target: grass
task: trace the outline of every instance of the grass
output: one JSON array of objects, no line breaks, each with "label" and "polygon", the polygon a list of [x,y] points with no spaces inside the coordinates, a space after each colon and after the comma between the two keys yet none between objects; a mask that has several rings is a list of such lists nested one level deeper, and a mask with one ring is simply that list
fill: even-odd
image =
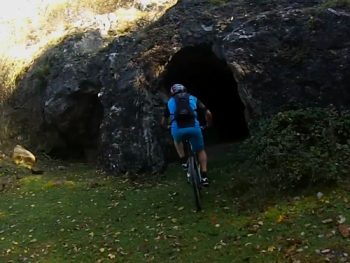
[{"label": "grass", "polygon": [[[299,262],[323,262],[327,257],[331,260],[350,259],[350,240],[339,233],[337,220],[350,218],[349,187],[346,183],[342,187],[327,189],[313,189],[303,195],[291,197],[278,197],[258,207],[249,203],[249,209],[242,208],[243,199],[232,194],[232,187],[239,178],[236,173],[237,169],[229,154],[219,156],[211,162],[212,185],[203,192],[204,211],[195,212],[191,189],[187,184],[183,172],[174,166],[170,166],[166,174],[162,177],[149,176],[149,178],[131,180],[126,177],[114,177],[98,172],[93,168],[83,164],[57,164],[53,162],[47,166],[45,175],[35,176],[24,173],[13,188],[1,192],[0,215],[0,262],[6,262],[202,262]],[[316,192],[322,190],[323,196],[318,198]]]}]

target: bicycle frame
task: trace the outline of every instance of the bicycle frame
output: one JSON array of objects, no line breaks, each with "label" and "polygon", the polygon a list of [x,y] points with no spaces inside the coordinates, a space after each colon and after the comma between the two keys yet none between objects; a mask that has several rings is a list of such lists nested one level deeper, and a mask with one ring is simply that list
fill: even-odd
[{"label": "bicycle frame", "polygon": [[194,195],[195,199],[195,204],[198,212],[199,211],[200,211],[202,207],[201,204],[201,196],[200,192],[201,188],[201,179],[199,163],[198,162],[197,153],[193,151],[192,146],[188,139],[184,139],[184,143],[185,151],[187,152],[188,156],[188,173],[190,176],[190,182],[193,188]]}]

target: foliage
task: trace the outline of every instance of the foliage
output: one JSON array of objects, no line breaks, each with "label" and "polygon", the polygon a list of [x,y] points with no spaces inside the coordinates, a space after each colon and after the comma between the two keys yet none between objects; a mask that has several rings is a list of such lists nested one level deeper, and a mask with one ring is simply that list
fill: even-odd
[{"label": "foliage", "polygon": [[15,84],[18,77],[19,76],[25,71],[25,66],[23,62],[21,61],[12,60],[3,56],[0,60],[0,103],[6,99],[7,98],[8,98],[11,93],[15,88]]},{"label": "foliage", "polygon": [[47,83],[47,79],[50,74],[50,72],[52,65],[52,61],[47,57],[41,61],[37,63],[36,67],[34,67],[33,72],[33,76],[37,81],[36,88],[38,92],[40,92],[46,89]]},{"label": "foliage", "polygon": [[350,8],[350,0],[326,0],[321,6],[321,7],[326,8]]},{"label": "foliage", "polygon": [[294,110],[279,113],[270,119],[262,121],[256,134],[245,142],[243,148],[249,158],[248,162],[253,162],[260,167],[267,173],[262,180],[274,186],[281,190],[302,188],[312,184],[335,182],[341,178],[347,176],[350,170],[350,116],[349,112],[340,112],[331,107],[327,108],[314,108]]},{"label": "foliage", "polygon": [[[106,43],[112,40],[118,35],[123,35],[128,33],[139,26],[154,20],[158,18],[166,9],[175,3],[175,0],[171,1],[141,0],[136,1],[118,0],[76,0],[72,1],[64,0],[51,1],[31,0],[29,7],[31,12],[26,12],[26,15],[20,16],[13,14],[7,14],[6,18],[2,19],[0,14],[0,31],[4,34],[0,34],[0,39],[1,43],[0,48],[0,103],[10,97],[16,86],[16,81],[21,78],[27,69],[31,67],[36,59],[41,56],[53,46],[58,44],[67,36],[90,30],[100,30],[101,35]],[[45,77],[49,69],[39,69],[41,87],[45,87]],[[163,7],[150,10],[146,10],[146,7],[154,5],[156,7]]]},{"label": "foliage", "polygon": [[67,27],[76,19],[86,16],[89,11],[95,14],[102,14],[109,13],[115,11],[117,4],[122,1],[118,0],[97,1],[89,0],[85,0],[83,1],[63,1],[59,3],[52,5],[48,6],[46,10],[41,15],[42,22],[46,30],[57,27],[57,24],[63,23]]}]

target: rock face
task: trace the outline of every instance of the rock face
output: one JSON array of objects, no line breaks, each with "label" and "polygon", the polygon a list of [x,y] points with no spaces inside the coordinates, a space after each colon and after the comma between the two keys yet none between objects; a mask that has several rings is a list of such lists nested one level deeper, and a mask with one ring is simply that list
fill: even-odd
[{"label": "rock face", "polygon": [[32,143],[37,149],[46,151],[59,157],[74,157],[85,153],[89,158],[90,152],[96,151],[99,133],[99,127],[103,114],[103,109],[97,95],[101,87],[98,77],[98,73],[101,68],[98,61],[93,59],[94,55],[90,50],[97,50],[104,44],[98,33],[92,31],[69,38],[60,45],[47,53],[45,57],[39,59],[22,81],[13,98],[13,107],[19,112],[20,122],[24,124],[22,133],[27,135]]},{"label": "rock face", "polygon": [[303,8],[295,3],[295,6],[287,6],[279,10],[263,12],[252,19],[246,19],[242,21],[228,33],[220,34],[223,38],[227,59],[237,70],[237,79],[241,79],[242,94],[253,114],[264,115],[273,113],[285,107],[301,106],[325,106],[331,104],[341,107],[348,107],[350,100],[350,96],[347,84],[350,76],[347,72],[350,66],[349,49],[349,42],[350,30],[349,26],[350,18],[349,13],[337,12],[332,9],[321,10],[312,8]]},{"label": "rock face", "polygon": [[[180,1],[159,20],[141,31],[117,39],[97,54],[85,53],[78,48],[82,46],[82,38],[68,40],[61,45],[62,51],[71,54],[55,60],[48,67],[49,73],[40,78],[32,71],[21,83],[16,101],[27,109],[26,118],[35,117],[36,123],[31,125],[24,119],[33,134],[42,134],[47,148],[65,153],[75,150],[87,152],[96,151],[99,163],[104,169],[115,173],[134,172],[160,172],[166,164],[165,152],[172,147],[168,133],[160,129],[159,124],[169,85],[180,81],[186,84],[192,93],[204,98],[205,102],[214,112],[218,126],[234,126],[232,133],[240,128],[242,136],[247,132],[245,124],[285,109],[294,107],[323,106],[333,104],[338,107],[347,108],[350,104],[350,92],[347,86],[350,80],[350,13],[348,8],[322,8],[323,1],[286,1],[266,1],[259,4],[252,1],[230,1],[224,5],[214,6],[211,1]],[[103,44],[98,35],[92,34],[91,41],[84,40],[90,51]],[[39,92],[33,92],[39,83],[44,88]],[[29,103],[25,101],[29,94],[32,98]],[[238,134],[229,139],[238,139]]]}]

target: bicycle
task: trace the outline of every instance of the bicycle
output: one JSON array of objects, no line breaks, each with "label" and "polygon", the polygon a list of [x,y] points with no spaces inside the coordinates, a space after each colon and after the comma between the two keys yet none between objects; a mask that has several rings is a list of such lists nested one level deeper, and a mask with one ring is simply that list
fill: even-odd
[{"label": "bicycle", "polygon": [[195,202],[195,206],[196,206],[198,212],[202,209],[201,198],[201,179],[200,166],[198,160],[197,154],[193,149],[191,144],[189,140],[189,138],[184,138],[183,142],[185,151],[188,155],[187,166],[188,164],[187,171],[187,177],[188,183],[192,184]]}]

